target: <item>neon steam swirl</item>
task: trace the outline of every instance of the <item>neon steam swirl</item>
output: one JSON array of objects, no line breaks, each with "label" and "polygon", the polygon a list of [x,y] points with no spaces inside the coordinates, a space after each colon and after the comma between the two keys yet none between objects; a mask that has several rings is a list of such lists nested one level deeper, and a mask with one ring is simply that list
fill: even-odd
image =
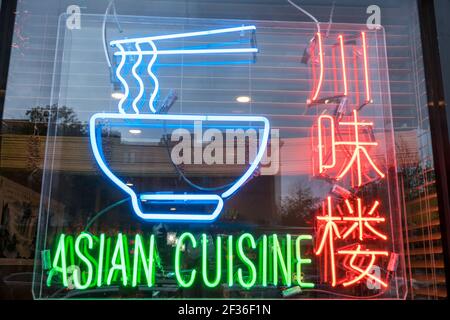
[{"label": "neon steam swirl", "polygon": [[[152,58],[148,65],[147,70],[148,73],[152,79],[154,83],[154,89],[150,98],[149,105],[150,110],[154,113],[156,113],[156,109],[154,105],[156,97],[159,91],[159,82],[156,76],[153,72],[152,70],[153,66],[156,61],[158,55],[156,52],[152,57]],[[152,48],[153,51],[157,52],[157,50],[156,46],[153,41],[149,40],[148,42]]]},{"label": "neon steam swirl", "polygon": [[[117,79],[121,82],[125,90],[123,97],[120,100],[118,104],[118,108],[120,113],[122,114],[126,114],[126,113],[123,107],[124,102],[128,99],[129,93],[130,92],[128,84],[126,80],[122,77],[121,73],[126,61],[126,56],[122,56],[121,63],[120,61],[119,65],[116,70],[116,75]],[[116,44],[116,45],[119,49],[121,52],[125,53],[125,50],[122,44]]]},{"label": "neon steam swirl", "polygon": [[133,66],[132,70],[132,74],[134,78],[138,81],[139,85],[139,92],[135,99],[133,100],[132,105],[133,109],[137,115],[138,113],[139,115],[139,109],[137,105],[137,104],[141,99],[143,95],[144,91],[144,85],[142,80],[140,76],[136,72],[143,59],[142,51],[138,42],[137,43],[136,41],[135,46],[138,52],[138,58]]},{"label": "neon steam swirl", "polygon": [[[118,105],[119,112],[125,115],[124,104],[130,96],[130,86],[121,74],[124,68],[126,62],[127,56],[138,56],[131,70],[134,79],[136,79],[139,85],[139,92],[132,102],[132,107],[135,114],[140,114],[138,104],[143,98],[145,89],[143,81],[137,72],[139,67],[143,60],[143,55],[152,55],[151,59],[147,67],[147,72],[153,81],[154,87],[148,103],[151,113],[157,113],[157,109],[155,103],[160,87],[159,80],[152,70],[159,55],[198,54],[229,54],[252,53],[258,53],[257,47],[245,48],[231,48],[209,49],[189,49],[167,50],[159,50],[154,42],[162,40],[212,35],[242,31],[252,31],[256,30],[256,26],[244,26],[239,27],[184,33],[167,35],[119,40],[111,41],[111,46],[115,46],[120,50],[113,55],[121,57],[120,63],[116,70],[116,76],[123,86],[125,91]],[[136,51],[126,51],[123,45],[134,45]],[[152,51],[142,51],[141,44],[149,44]]]}]

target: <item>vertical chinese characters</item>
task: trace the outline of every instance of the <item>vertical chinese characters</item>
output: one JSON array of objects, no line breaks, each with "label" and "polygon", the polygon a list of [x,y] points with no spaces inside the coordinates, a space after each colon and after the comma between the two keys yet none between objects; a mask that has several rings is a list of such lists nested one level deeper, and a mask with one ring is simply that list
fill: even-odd
[{"label": "vertical chinese characters", "polygon": [[[334,287],[349,287],[369,281],[377,288],[388,288],[387,277],[374,275],[373,268],[385,264],[390,254],[385,250],[388,239],[386,220],[382,202],[376,199],[376,195],[367,192],[372,184],[384,180],[385,176],[383,165],[375,154],[379,145],[374,132],[375,124],[362,114],[363,108],[373,102],[370,82],[368,45],[366,32],[362,32],[355,36],[346,36],[339,34],[332,45],[325,45],[325,36],[318,33],[311,48],[311,58],[313,81],[313,90],[308,104],[317,108],[318,116],[312,128],[313,137],[313,176],[331,184],[332,188],[315,219],[316,235],[315,253],[322,262],[322,282],[327,283]],[[335,105],[335,110],[330,109]]]}]

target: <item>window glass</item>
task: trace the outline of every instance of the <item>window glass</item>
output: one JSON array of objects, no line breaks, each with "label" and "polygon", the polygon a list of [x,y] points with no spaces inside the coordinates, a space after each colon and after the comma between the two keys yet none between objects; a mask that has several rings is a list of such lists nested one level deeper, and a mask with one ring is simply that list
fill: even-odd
[{"label": "window glass", "polygon": [[[194,297],[278,298],[382,297],[418,299],[445,298],[445,282],[419,27],[415,0],[385,1],[378,7],[367,1],[301,1],[301,7],[321,23],[319,27],[295,5],[275,0],[215,1],[105,1],[21,0],[18,4],[2,127],[1,158],[0,274],[3,278],[2,297],[31,297],[32,287],[35,297],[102,297],[107,287],[138,286],[130,291],[113,290],[107,297],[181,298]],[[141,289],[150,281],[138,263],[140,235],[145,249],[154,247],[154,288]],[[361,255],[366,250],[358,268],[354,260]],[[339,222],[325,220],[335,214]],[[368,268],[372,277],[362,274]],[[299,262],[300,256],[312,260]]]}]

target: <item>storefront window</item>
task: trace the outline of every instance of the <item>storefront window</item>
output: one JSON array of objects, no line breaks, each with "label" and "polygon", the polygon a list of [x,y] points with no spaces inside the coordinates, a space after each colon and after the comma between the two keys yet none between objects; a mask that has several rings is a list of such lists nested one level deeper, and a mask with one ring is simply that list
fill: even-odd
[{"label": "storefront window", "polygon": [[446,297],[445,277],[419,22],[416,0],[385,1],[380,6],[364,1],[302,1],[301,6],[287,1],[104,1],[18,0],[2,125],[0,164],[1,176],[0,255],[1,297],[40,298],[276,298],[437,299]]}]

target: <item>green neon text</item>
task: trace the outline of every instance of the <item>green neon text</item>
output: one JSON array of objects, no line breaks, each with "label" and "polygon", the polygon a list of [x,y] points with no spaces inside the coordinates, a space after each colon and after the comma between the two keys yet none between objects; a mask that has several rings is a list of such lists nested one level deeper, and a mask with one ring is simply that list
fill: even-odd
[{"label": "green neon text", "polygon": [[[138,235],[130,236],[120,233],[115,236],[101,234],[97,236],[84,232],[76,236],[61,234],[56,240],[50,254],[52,263],[46,279],[47,286],[56,286],[73,287],[79,290],[108,286],[138,287],[140,286],[153,287],[158,285],[156,276],[157,272],[168,279],[172,279],[182,288],[188,289],[194,286],[202,286],[211,289],[224,285],[231,287],[238,287],[249,290],[256,286],[262,287],[277,286],[289,287],[295,285],[304,288],[314,288],[314,283],[307,281],[312,262],[307,253],[312,244],[312,236],[308,235],[273,234],[256,236],[249,233],[226,235],[195,234],[190,232],[177,234],[175,246],[168,245],[165,240],[158,242],[156,235]],[[164,262],[159,256],[164,251]]]}]

